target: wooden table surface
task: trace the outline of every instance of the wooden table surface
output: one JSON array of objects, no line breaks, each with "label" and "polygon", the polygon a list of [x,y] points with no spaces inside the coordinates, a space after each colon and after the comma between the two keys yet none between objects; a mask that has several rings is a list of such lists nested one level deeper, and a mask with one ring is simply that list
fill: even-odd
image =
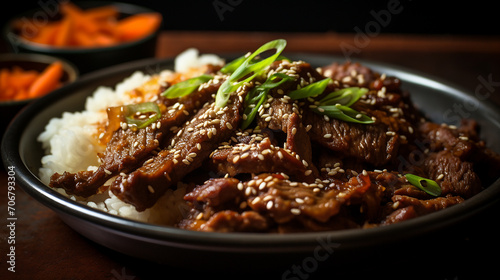
[{"label": "wooden table surface", "polygon": [[[391,248],[393,254],[379,254],[373,252],[374,257],[367,262],[337,265],[333,262],[324,263],[307,275],[299,274],[283,276],[285,271],[281,268],[275,271],[257,271],[253,274],[236,275],[226,273],[222,270],[206,271],[189,270],[148,262],[114,252],[79,235],[60,220],[56,214],[27,195],[17,185],[15,191],[16,212],[15,245],[16,273],[8,272],[9,234],[7,215],[7,195],[8,177],[6,171],[0,171],[0,225],[0,279],[172,279],[178,273],[184,273],[187,279],[199,278],[206,274],[221,278],[244,279],[266,278],[271,275],[273,279],[315,279],[324,276],[335,280],[351,275],[357,277],[378,276],[391,279],[409,279],[401,274],[419,275],[418,271],[435,265],[437,271],[426,279],[468,279],[472,275],[486,275],[490,278],[498,277],[499,228],[497,224],[500,207],[498,203],[484,212],[453,227],[399,244]],[[277,34],[273,33],[195,32],[170,31],[161,33],[158,41],[157,58],[172,57],[189,47],[196,47],[203,53],[248,52],[265,42],[277,38],[284,38],[288,40],[287,52],[303,52],[329,54],[355,59],[359,58],[392,64],[434,76],[463,88],[472,94],[483,78],[492,81],[492,93],[488,101],[500,106],[500,38],[403,35],[380,35],[362,39],[359,34],[309,33],[297,33]],[[213,264],[220,269],[224,264]]]}]

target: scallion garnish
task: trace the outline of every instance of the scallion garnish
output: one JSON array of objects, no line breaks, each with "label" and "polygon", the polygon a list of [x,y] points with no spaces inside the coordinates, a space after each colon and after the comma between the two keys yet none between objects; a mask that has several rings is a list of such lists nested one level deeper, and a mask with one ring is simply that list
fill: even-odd
[{"label": "scallion garnish", "polygon": [[[224,71],[228,71],[236,68],[229,78],[221,85],[217,93],[215,103],[216,107],[222,108],[226,105],[231,93],[236,91],[242,84],[251,81],[277,59],[286,46],[286,40],[280,39],[271,41],[263,45],[253,53],[240,63],[240,61],[234,63],[230,63],[230,66]],[[260,60],[255,58],[260,54],[273,49],[277,51],[272,55],[267,58]],[[237,68],[235,66],[239,64]]]},{"label": "scallion garnish", "polygon": [[294,100],[317,96],[323,93],[326,88],[328,84],[328,83],[332,81],[330,78],[325,78],[325,79],[312,83],[306,86],[288,93],[289,97]]},{"label": "scallion garnish", "polygon": [[210,75],[202,75],[192,78],[191,78],[175,84],[171,86],[161,94],[163,96],[170,99],[181,97],[187,95],[191,93],[195,90],[202,84],[212,79],[214,77]]},{"label": "scallion garnish", "polygon": [[143,102],[145,103],[132,104],[124,106],[123,109],[124,116],[127,123],[128,124],[134,125],[138,128],[145,128],[150,124],[158,120],[161,116],[161,112],[157,103],[153,102]]},{"label": "scallion garnish", "polygon": [[375,122],[371,118],[347,106],[338,104],[336,105],[329,105],[319,106],[313,109],[313,111],[319,114],[334,118],[340,120],[348,122],[358,123],[365,124],[369,124]]},{"label": "scallion garnish", "polygon": [[[367,124],[375,122],[370,117],[355,110],[349,107],[353,104],[362,96],[368,92],[368,88],[350,87],[348,88],[344,88],[330,93],[321,99],[313,109],[314,112],[323,115],[348,122]],[[322,80],[312,83],[302,88],[293,91],[288,94],[293,100],[319,96],[319,95],[323,93],[331,80],[330,77]]]},{"label": "scallion garnish", "polygon": [[245,98],[244,115],[246,115],[246,119],[244,119],[241,125],[241,129],[246,129],[252,122],[256,115],[260,107],[267,98],[268,92],[272,89],[277,87],[287,81],[295,79],[283,73],[276,73],[272,75],[262,84],[253,88],[247,95]]},{"label": "scallion garnish", "polygon": [[351,87],[347,88],[343,88],[329,94],[325,97],[319,101],[321,105],[333,105],[340,104],[348,107],[355,103],[360,97],[364,95],[368,92],[368,88]]},{"label": "scallion garnish", "polygon": [[415,175],[411,174],[406,174],[405,176],[409,183],[416,187],[433,196],[437,196],[441,195],[442,191],[441,188],[438,183],[432,180]]}]

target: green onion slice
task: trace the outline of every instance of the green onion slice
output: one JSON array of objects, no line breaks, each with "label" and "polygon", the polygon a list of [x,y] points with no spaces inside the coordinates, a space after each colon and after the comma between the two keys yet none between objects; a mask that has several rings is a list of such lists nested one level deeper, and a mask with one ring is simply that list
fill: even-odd
[{"label": "green onion slice", "polygon": [[241,66],[241,65],[246,59],[247,58],[246,55],[235,59],[232,61],[228,63],[223,67],[219,70],[223,73],[226,74],[233,73],[237,68]]},{"label": "green onion slice", "polygon": [[170,87],[161,94],[163,96],[170,99],[181,97],[187,95],[191,93],[195,90],[202,84],[212,79],[214,77],[210,75],[200,75],[202,76],[195,77],[175,84]]},{"label": "green onion slice", "polygon": [[[254,88],[249,92],[245,98],[245,108],[244,113],[246,116],[241,125],[241,129],[246,129],[252,122],[256,115],[260,107],[267,98],[268,92],[272,89],[277,87],[287,81],[295,79],[283,73],[275,73],[268,78],[264,83]],[[275,81],[279,79],[279,81]]]},{"label": "green onion slice", "polygon": [[128,124],[136,125],[139,128],[145,128],[150,124],[158,120],[161,116],[161,112],[159,107],[157,103],[153,102],[145,102],[142,103],[127,105],[123,107],[125,119]]},{"label": "green onion slice", "polygon": [[405,176],[409,183],[416,187],[433,196],[437,196],[441,195],[442,191],[441,188],[438,183],[432,180],[418,176],[411,174],[406,174]]},{"label": "green onion slice", "polygon": [[368,88],[350,87],[348,88],[344,88],[331,93],[319,101],[321,105],[333,105],[340,104],[348,107],[355,103],[360,97],[364,95],[368,92]]},{"label": "green onion slice", "polygon": [[312,83],[302,88],[293,91],[288,94],[289,97],[294,100],[300,99],[317,96],[323,93],[327,86],[330,81],[332,81],[331,78],[325,78],[325,79]]},{"label": "green onion slice", "polygon": [[319,106],[313,109],[313,111],[319,114],[326,115],[329,117],[348,122],[364,124],[369,124],[374,123],[373,119],[349,107],[342,105],[331,105]]},{"label": "green onion slice", "polygon": [[[217,93],[215,103],[216,107],[222,108],[226,105],[231,93],[235,91],[244,83],[251,81],[278,58],[286,46],[286,40],[279,39],[277,40],[271,41],[263,45],[248,57],[236,68],[235,66],[239,64],[240,60],[229,66],[225,71],[229,71],[233,69],[235,70],[231,75],[220,87]],[[274,54],[262,60],[256,59],[257,56],[266,51],[276,49]]]}]

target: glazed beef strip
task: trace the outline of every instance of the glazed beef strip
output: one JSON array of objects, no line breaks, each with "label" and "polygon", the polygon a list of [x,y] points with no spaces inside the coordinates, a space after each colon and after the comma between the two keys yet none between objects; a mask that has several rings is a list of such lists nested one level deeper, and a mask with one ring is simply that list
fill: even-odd
[{"label": "glazed beef strip", "polygon": [[212,83],[201,90],[197,90],[191,94],[180,98],[172,99],[163,98],[160,94],[158,100],[160,106],[164,105],[166,109],[159,121],[160,126],[155,125],[154,130],[151,125],[143,129],[122,128],[119,124],[117,130],[113,132],[111,139],[107,144],[104,154],[100,155],[101,164],[96,171],[84,171],[75,173],[65,172],[62,174],[54,173],[51,178],[50,186],[54,188],[64,188],[68,193],[86,197],[96,194],[106,181],[122,172],[126,173],[130,172],[138,167],[145,161],[153,156],[153,151],[160,148],[165,135],[169,135],[172,128],[183,125],[203,104],[212,99],[212,95],[216,92],[221,83]]},{"label": "glazed beef strip", "polygon": [[158,155],[147,161],[144,165],[127,175],[117,177],[110,187],[111,191],[120,199],[135,206],[138,211],[142,211],[152,206],[164,193],[169,187],[173,186],[187,174],[201,166],[203,162],[221,142],[227,141],[239,126],[243,109],[243,99],[249,90],[246,86],[242,90],[232,95],[225,108],[215,108],[215,103],[209,103],[194,116],[190,121],[185,123],[172,139],[170,146],[158,153]]}]

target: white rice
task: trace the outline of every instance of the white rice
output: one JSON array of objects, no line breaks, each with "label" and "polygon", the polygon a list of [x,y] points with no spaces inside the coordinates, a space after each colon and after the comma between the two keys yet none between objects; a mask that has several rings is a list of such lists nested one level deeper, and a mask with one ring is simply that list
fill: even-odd
[{"label": "white rice", "polygon": [[[64,112],[61,117],[51,119],[37,140],[41,142],[46,154],[42,159],[42,168],[38,171],[43,184],[49,185],[51,174],[69,172],[74,173],[85,170],[95,170],[99,164],[97,153],[103,152],[105,147],[98,142],[98,129],[101,123],[107,121],[106,107],[119,106],[132,103],[143,102],[149,100],[138,100],[128,93],[134,89],[143,86],[154,77],[159,75],[160,81],[173,73],[169,70],[165,70],[157,74],[149,75],[142,72],[136,72],[118,84],[114,88],[102,87],[97,88],[93,94],[87,98],[84,112]],[[94,208],[130,219],[157,224],[171,225],[180,219],[187,208],[183,199],[187,185],[179,183],[176,190],[168,190],[153,207],[142,212],[135,211],[135,207],[120,200],[110,191],[86,198],[69,195],[62,189],[56,190],[76,201],[80,202]],[[223,60],[215,55],[200,55],[197,49],[188,49],[175,59],[175,72],[184,73],[207,64],[223,64]]]}]

